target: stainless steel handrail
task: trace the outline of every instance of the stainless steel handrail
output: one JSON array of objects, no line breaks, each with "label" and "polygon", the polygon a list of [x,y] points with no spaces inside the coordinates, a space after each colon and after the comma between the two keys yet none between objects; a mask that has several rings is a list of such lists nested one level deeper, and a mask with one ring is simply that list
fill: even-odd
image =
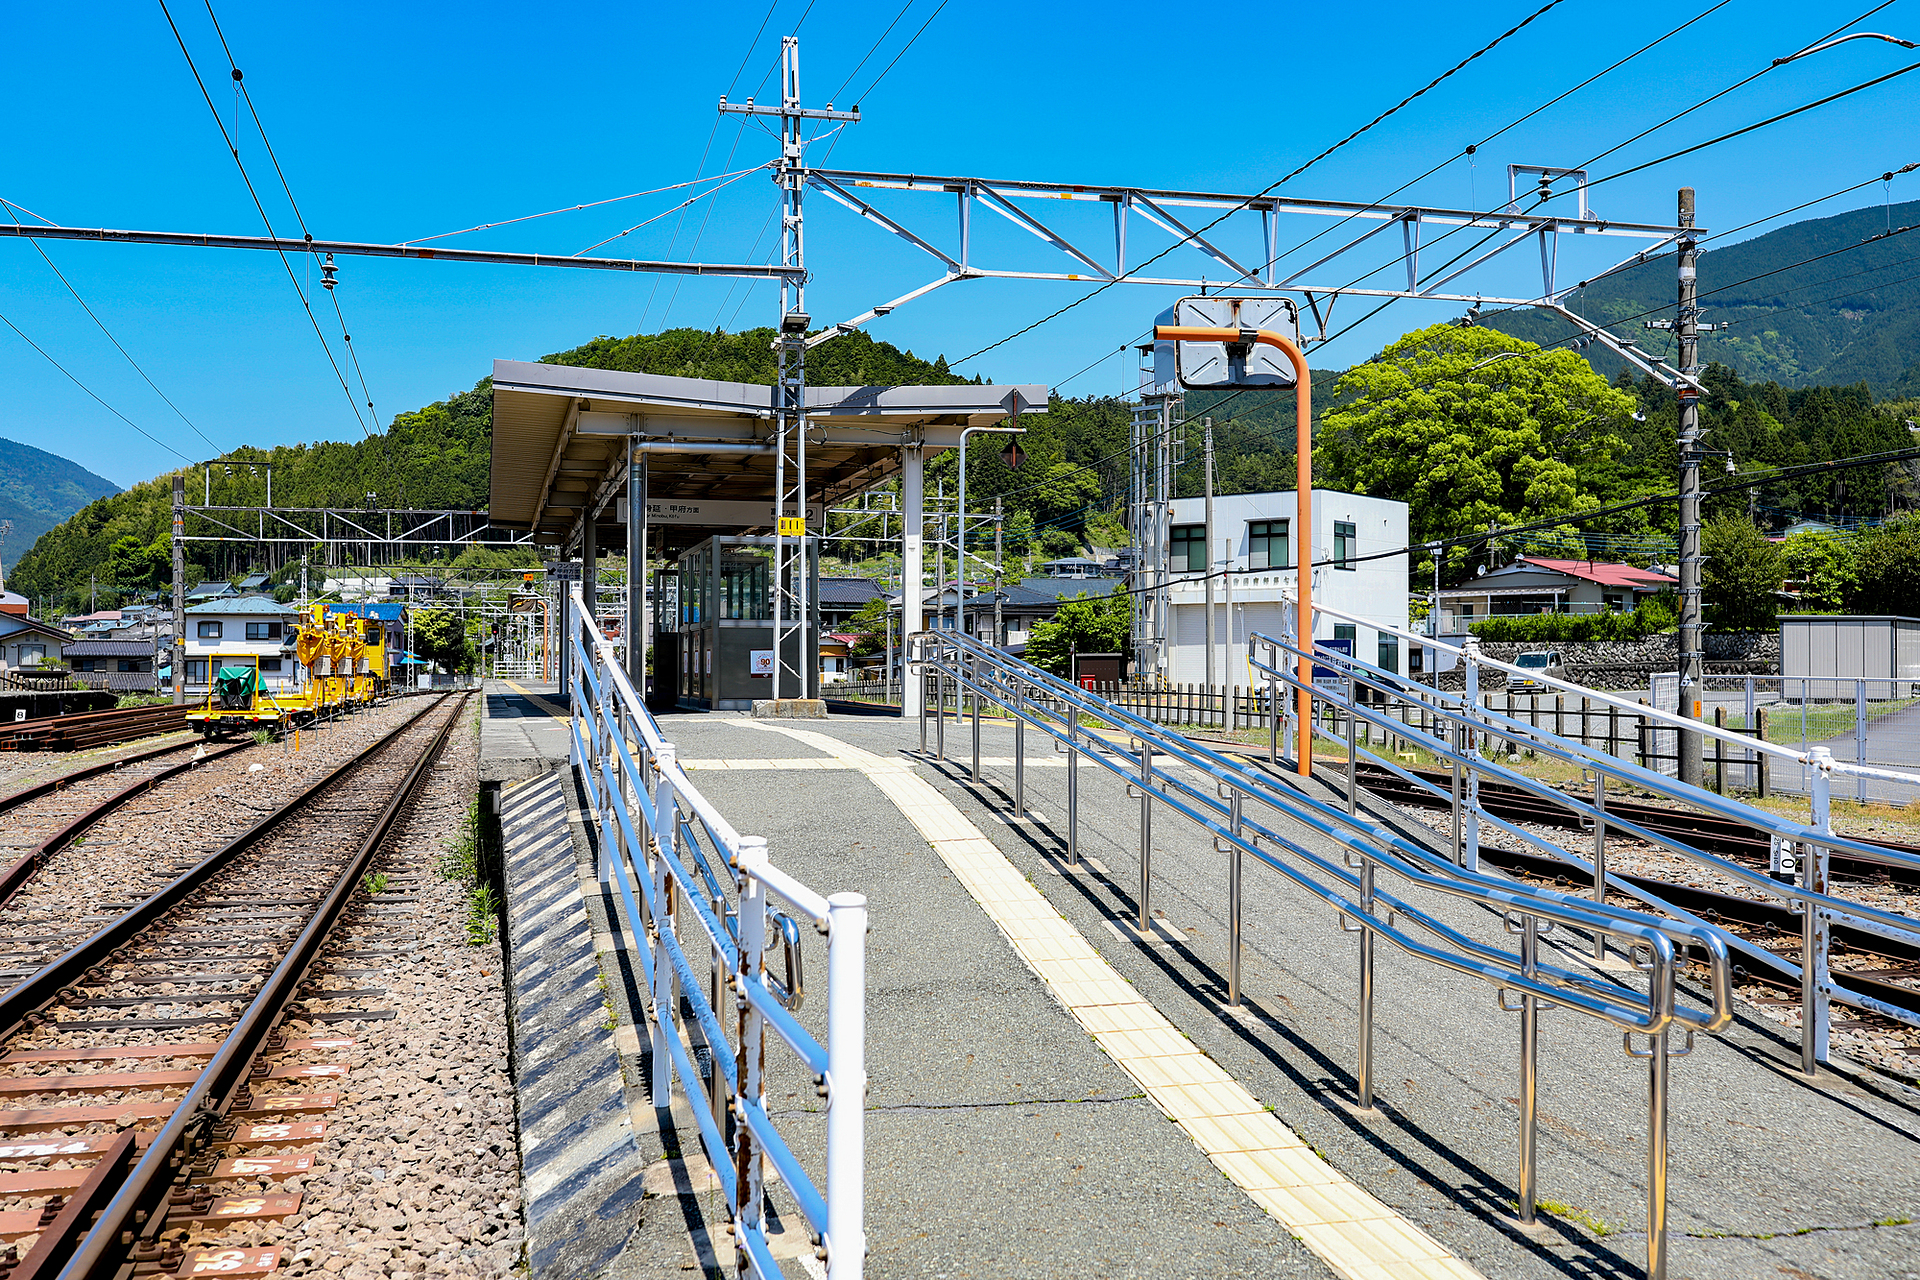
[{"label": "stainless steel handrail", "polygon": [[[979,778],[978,717],[983,700],[1006,710],[1016,735],[1014,806],[1024,806],[1024,733],[1029,726],[1047,734],[1069,759],[1068,857],[1077,856],[1077,766],[1082,755],[1122,780],[1142,803],[1138,929],[1152,928],[1151,822],[1156,801],[1207,830],[1229,860],[1229,1004],[1238,1004],[1242,860],[1248,855],[1333,908],[1343,929],[1360,935],[1361,969],[1356,1084],[1360,1107],[1373,1107],[1372,1050],[1373,942],[1379,937],[1408,954],[1493,985],[1500,1007],[1522,1012],[1519,1215],[1533,1221],[1537,1013],[1548,1007],[1571,1008],[1620,1028],[1630,1055],[1651,1057],[1649,1115],[1649,1275],[1662,1276],[1665,1268],[1665,1140],[1668,1058],[1690,1052],[1694,1034],[1719,1032],[1732,1020],[1731,970],[1723,932],[1703,923],[1668,920],[1461,867],[1365,816],[1319,801],[1293,782],[1226,756],[964,635],[936,630],[910,636],[917,673],[936,685],[935,740],[944,747],[946,685],[952,685],[956,716],[964,694],[970,702],[974,731],[973,777]],[[1538,936],[1558,924],[1626,941],[1649,985],[1644,993],[1608,975],[1545,963],[1539,956]],[[1407,898],[1378,886],[1379,873],[1393,873],[1414,887],[1498,911],[1519,942],[1516,952],[1471,937]],[[1689,946],[1706,956],[1712,1009],[1703,1013],[1676,1004],[1677,958]],[[1339,861],[1319,854],[1271,823],[1248,817],[1247,801],[1260,803],[1342,846]],[[1099,737],[1080,725],[1084,715],[1121,729],[1126,744]],[[917,699],[924,755],[928,699],[922,685]],[[1202,785],[1174,771],[1177,764],[1199,772]],[[1651,1037],[1647,1051],[1633,1049],[1635,1033]],[[1669,1051],[1668,1036],[1682,1034],[1686,1048]],[[1418,927],[1422,937],[1398,926],[1402,920]]]},{"label": "stainless steel handrail", "polygon": [[[1612,889],[1682,920],[1706,923],[1657,893],[1605,870],[1605,840],[1609,827],[1712,869],[1733,880],[1784,901],[1802,917],[1802,953],[1799,965],[1739,936],[1727,935],[1728,946],[1801,985],[1803,1004],[1801,1027],[1802,1069],[1810,1074],[1830,1056],[1830,1006],[1834,1000],[1918,1027],[1920,1015],[1836,983],[1830,965],[1833,923],[1841,923],[1920,947],[1920,920],[1827,893],[1830,854],[1837,850],[1920,871],[1920,858],[1833,833],[1831,825],[1829,752],[1813,748],[1812,823],[1803,823],[1685,784],[1602,750],[1494,711],[1478,702],[1478,645],[1464,646],[1466,692],[1454,694],[1316,645],[1313,660],[1349,674],[1347,681],[1313,689],[1313,696],[1345,717],[1349,725],[1367,721],[1421,747],[1465,776],[1468,786],[1453,791],[1459,859],[1477,867],[1480,827],[1483,821],[1593,876],[1595,899]],[[1687,804],[1805,849],[1802,884],[1784,882],[1611,814],[1603,808],[1608,778]],[[1593,859],[1488,813],[1477,799],[1479,779],[1486,776],[1567,809],[1594,828]],[[1481,753],[1483,737],[1526,742],[1531,749],[1580,768],[1596,779],[1593,803],[1486,759]],[[1265,676],[1270,689],[1301,686],[1282,655],[1301,656],[1296,640],[1254,632],[1249,639],[1251,667]],[[1388,694],[1428,717],[1458,727],[1465,742],[1416,727],[1353,695],[1356,681]],[[1362,754],[1378,767],[1437,796],[1443,793],[1392,760],[1359,746],[1349,754],[1348,786],[1354,787],[1354,767]],[[1270,663],[1255,655],[1262,647],[1274,654]]]},{"label": "stainless steel handrail", "polygon": [[[769,863],[765,838],[741,835],[691,781],[619,662],[618,647],[599,632],[575,587],[565,604],[564,635],[572,665],[569,685],[571,753],[599,830],[600,877],[614,890],[617,914],[640,946],[636,952],[649,999],[645,1013],[652,1055],[651,1104],[668,1108],[676,1073],[691,1098],[704,1094],[707,1105],[692,1108],[700,1139],[727,1201],[740,1274],[776,1280],[783,1275],[766,1235],[764,1164],[771,1161],[807,1222],[831,1280],[858,1280],[864,1269],[864,1041],[866,898],[852,893],[823,896]],[[768,1028],[807,1066],[828,1103],[825,1190],[818,1188],[765,1109],[764,1050]],[[797,995],[765,972],[774,894],[828,937],[827,1036],[824,1046],[791,1015]],[[678,1012],[683,999],[711,1060],[704,1079],[683,1036]],[[681,936],[703,941],[713,963],[704,983],[690,959]],[[793,954],[798,933],[776,939]],[[735,1013],[731,1036],[721,1011]]]}]

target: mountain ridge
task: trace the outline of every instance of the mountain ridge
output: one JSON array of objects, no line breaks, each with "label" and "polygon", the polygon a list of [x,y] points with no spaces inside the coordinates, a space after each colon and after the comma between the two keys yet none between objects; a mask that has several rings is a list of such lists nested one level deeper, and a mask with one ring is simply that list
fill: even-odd
[{"label": "mountain ridge", "polygon": [[[1721,363],[1751,382],[1775,381],[1788,388],[1864,383],[1881,397],[1916,394],[1920,384],[1920,201],[1870,206],[1791,224],[1731,245],[1702,250],[1698,259],[1698,290],[1703,322],[1729,324],[1730,328],[1701,335],[1699,363]],[[1677,307],[1675,254],[1670,253],[1592,283],[1567,299],[1568,309],[1672,360],[1674,343],[1669,331],[1643,329],[1646,320],[1672,320]],[[1558,315],[1530,309],[1490,313],[1480,323],[1545,346],[1572,336],[1574,327]],[[1625,362],[1597,343],[1583,352],[1602,376],[1614,377]]]}]

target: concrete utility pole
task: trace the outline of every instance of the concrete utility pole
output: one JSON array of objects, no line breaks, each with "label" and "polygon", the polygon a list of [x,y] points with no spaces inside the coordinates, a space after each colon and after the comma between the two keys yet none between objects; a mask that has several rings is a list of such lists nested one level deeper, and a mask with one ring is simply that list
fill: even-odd
[{"label": "concrete utility pole", "polygon": [[1004,616],[1001,596],[1004,552],[1004,514],[1003,497],[995,496],[995,563],[993,589],[994,593],[994,645],[998,647],[1005,644]]},{"label": "concrete utility pole", "polygon": [[176,474],[173,479],[172,494],[173,531],[171,548],[173,599],[173,632],[172,687],[173,701],[176,705],[184,704],[184,675],[185,653],[184,614],[185,606],[184,559],[184,474]]},{"label": "concrete utility pole", "polygon": [[[1701,513],[1698,387],[1682,380],[1678,385],[1679,533],[1680,618],[1678,636],[1679,674],[1679,715],[1699,720],[1703,677],[1701,571]],[[1678,258],[1678,302],[1675,325],[1680,373],[1690,379],[1698,376],[1697,240],[1693,231],[1695,220],[1695,191],[1682,187],[1678,194],[1678,224],[1682,229]],[[1678,777],[1685,785],[1701,786],[1703,778],[1701,734],[1683,730],[1677,735]]]},{"label": "concrete utility pole", "polygon": [[1205,601],[1205,684],[1210,691],[1216,683],[1216,604],[1215,581],[1212,571],[1215,526],[1214,513],[1214,448],[1211,418],[1203,418],[1205,554],[1203,558]]}]

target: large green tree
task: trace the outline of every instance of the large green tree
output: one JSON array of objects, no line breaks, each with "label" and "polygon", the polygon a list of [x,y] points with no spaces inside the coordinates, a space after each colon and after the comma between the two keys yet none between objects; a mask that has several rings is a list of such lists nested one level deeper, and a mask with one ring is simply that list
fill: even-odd
[{"label": "large green tree", "polygon": [[1920,612],[1920,514],[1907,512],[1894,517],[1862,539],[1857,556],[1858,581],[1849,604],[1850,611],[1865,614],[1888,614],[1912,616]]},{"label": "large green tree", "polygon": [[1785,570],[1780,549],[1744,516],[1725,516],[1707,523],[1703,530],[1702,591],[1708,625],[1717,631],[1750,631],[1770,629],[1774,624]]},{"label": "large green tree", "polygon": [[1450,538],[1485,529],[1489,523],[1513,524],[1590,510],[1612,495],[1606,483],[1636,405],[1633,397],[1606,384],[1580,356],[1565,350],[1546,350],[1489,329],[1442,324],[1407,334],[1372,360],[1349,369],[1334,386],[1339,402],[1325,412],[1315,450],[1316,484],[1409,502],[1413,542]]},{"label": "large green tree", "polygon": [[1026,662],[1060,676],[1070,677],[1074,653],[1123,653],[1128,647],[1131,621],[1130,598],[1123,593],[1117,592],[1092,598],[1084,593],[1061,603],[1053,619],[1036,625],[1029,636],[1025,652]]},{"label": "large green tree", "polygon": [[1781,545],[1781,557],[1785,581],[1798,589],[1802,607],[1834,611],[1840,610],[1858,583],[1853,539],[1815,532],[1803,532],[1787,536]]}]

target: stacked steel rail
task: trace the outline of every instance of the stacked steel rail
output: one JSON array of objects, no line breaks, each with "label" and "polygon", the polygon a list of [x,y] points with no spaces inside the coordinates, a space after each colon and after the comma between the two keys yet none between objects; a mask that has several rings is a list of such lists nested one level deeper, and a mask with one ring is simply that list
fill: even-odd
[{"label": "stacked steel rail", "polygon": [[[1026,731],[1035,728],[1067,755],[1067,859],[1078,863],[1079,766],[1083,759],[1121,779],[1140,802],[1138,930],[1151,935],[1155,805],[1200,825],[1228,857],[1228,1005],[1240,1004],[1242,863],[1267,867],[1324,903],[1359,941],[1357,1096],[1362,1109],[1374,1107],[1372,1047],[1375,943],[1382,940],[1410,956],[1493,986],[1503,1007],[1521,1013],[1517,1209],[1522,1222],[1536,1217],[1535,1173],[1538,1015],[1554,1006],[1597,1018],[1621,1031],[1628,1055],[1649,1061],[1648,1275],[1661,1280],[1666,1264],[1666,1139],[1669,1059],[1690,1053],[1696,1033],[1717,1033],[1732,1021],[1731,970],[1724,934],[1703,923],[1670,920],[1460,866],[1371,819],[1317,799],[1291,782],[1169,730],[963,634],[941,630],[909,636],[916,671],[934,682],[933,706],[969,701],[972,715],[972,776],[981,778],[979,719],[982,705],[995,705],[1011,716],[1015,738],[1012,804],[1016,819],[1025,813]],[[1579,929],[1621,947],[1647,982],[1644,990],[1606,972],[1569,969],[1542,958],[1540,937],[1554,927]],[[1518,942],[1512,949],[1476,938],[1443,918],[1441,904],[1450,900],[1491,908]],[[1710,1007],[1703,1012],[1677,1002],[1680,962],[1690,949],[1706,961]],[[1301,842],[1303,828],[1337,844],[1341,853],[1330,858]],[[947,716],[933,715],[934,754],[944,760]],[[918,698],[922,753],[928,751],[927,697]],[[1396,876],[1407,888],[1396,893],[1380,884],[1382,875]],[[1087,720],[1119,732],[1102,736],[1088,731]]]},{"label": "stacked steel rail", "polygon": [[120,743],[185,729],[185,706],[158,705],[46,717],[0,726],[0,750],[24,751],[29,750],[70,751]]},{"label": "stacked steel rail", "polygon": [[[116,1135],[47,1144],[65,1159],[75,1143],[98,1157],[70,1197],[51,1199],[39,1214],[37,1242],[9,1273],[13,1280],[122,1276],[132,1269],[223,1270],[201,1255],[188,1256],[166,1234],[194,1222],[295,1211],[299,1197],[253,1198],[238,1212],[206,1188],[208,1178],[245,1176],[241,1160],[212,1165],[206,1157],[214,1146],[249,1140],[224,1128],[229,1114],[268,1116],[305,1110],[312,1099],[251,1095],[249,1081],[267,1072],[256,1063],[295,998],[327,999],[325,992],[302,991],[312,966],[365,878],[366,871],[457,722],[464,699],[426,705],[356,758],[342,765],[0,997],[0,1039],[31,1031],[167,1031],[190,1026],[226,1027],[224,1038],[213,1043],[9,1050],[0,1065],[172,1056],[210,1059],[198,1072],[32,1076],[6,1090],[11,1094],[186,1085],[181,1096],[156,1103],[116,1102],[110,1114],[165,1118],[156,1134],[124,1128]],[[237,1014],[216,1012],[177,1018],[94,1019],[86,1012],[151,1003],[242,1006]],[[0,1114],[0,1126],[11,1132],[61,1129],[101,1117],[76,1107]],[[162,950],[139,958],[142,966],[213,961],[250,970],[244,973],[123,973],[139,948]],[[232,911],[258,905],[300,909],[268,912],[275,923],[247,922],[237,939]],[[154,983],[203,983],[205,995],[156,995]],[[209,945],[215,953],[250,946],[261,950],[243,955],[206,955]],[[131,996],[90,996],[94,988],[133,991]]]},{"label": "stacked steel rail", "polygon": [[[863,894],[821,895],[771,864],[764,837],[742,836],[694,786],[621,665],[619,648],[595,626],[576,585],[568,603],[572,757],[597,818],[600,875],[615,888],[620,923],[642,944],[637,954],[651,1003],[647,1013],[653,1105],[667,1108],[676,1074],[690,1097],[706,1099],[693,1110],[700,1138],[725,1197],[741,1275],[774,1280],[783,1274],[768,1245],[764,1167],[771,1163],[807,1222],[829,1280],[858,1280],[864,1270],[865,941],[868,908]],[[782,1042],[806,1065],[827,1103],[824,1193],[781,1134],[766,1105],[765,1052]],[[776,898],[828,939],[827,1037],[824,1046],[793,1017],[802,999],[798,922],[775,907]],[[786,951],[786,982],[765,972],[770,937]],[[710,1070],[701,1072],[682,1035],[711,1054]],[[697,974],[693,958],[706,952],[707,974]],[[676,1013],[684,1003],[690,1014],[683,1028]]]}]

